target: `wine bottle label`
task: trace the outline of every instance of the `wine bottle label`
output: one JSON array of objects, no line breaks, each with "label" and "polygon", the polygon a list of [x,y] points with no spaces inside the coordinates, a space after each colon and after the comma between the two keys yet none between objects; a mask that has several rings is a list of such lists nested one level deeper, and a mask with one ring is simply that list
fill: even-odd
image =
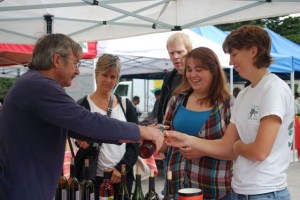
[{"label": "wine bottle label", "polygon": [[76,200],[79,200],[79,191],[77,191],[76,190],[75,195]]},{"label": "wine bottle label", "polygon": [[95,197],[94,193],[91,193],[90,195],[90,199],[93,200],[95,199],[94,195]]},{"label": "wine bottle label", "polygon": [[66,189],[62,189],[61,192],[61,199],[63,200],[67,200],[67,190]]},{"label": "wine bottle label", "polygon": [[99,200],[113,200],[114,198],[114,196],[105,197],[101,197],[100,195]]}]

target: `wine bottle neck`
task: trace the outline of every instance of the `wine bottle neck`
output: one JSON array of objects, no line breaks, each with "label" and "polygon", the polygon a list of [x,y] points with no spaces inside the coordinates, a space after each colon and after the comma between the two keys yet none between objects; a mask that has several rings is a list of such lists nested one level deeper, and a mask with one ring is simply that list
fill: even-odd
[{"label": "wine bottle neck", "polygon": [[167,182],[167,195],[169,196],[173,195],[172,185],[172,181],[168,179]]},{"label": "wine bottle neck", "polygon": [[125,184],[126,186],[126,174],[122,174],[121,177],[121,184]]},{"label": "wine bottle neck", "polygon": [[136,178],[135,182],[136,180],[136,187],[141,187],[141,175],[138,175],[137,173]]},{"label": "wine bottle neck", "polygon": [[155,191],[155,178],[153,177],[149,177],[149,191]]},{"label": "wine bottle neck", "polygon": [[104,171],[104,179],[103,177],[104,181],[109,181],[112,173],[107,171]]},{"label": "wine bottle neck", "polygon": [[71,164],[70,167],[70,177],[74,177],[75,171],[75,166]]},{"label": "wine bottle neck", "polygon": [[85,167],[84,179],[86,180],[90,179],[89,172],[89,167]]}]

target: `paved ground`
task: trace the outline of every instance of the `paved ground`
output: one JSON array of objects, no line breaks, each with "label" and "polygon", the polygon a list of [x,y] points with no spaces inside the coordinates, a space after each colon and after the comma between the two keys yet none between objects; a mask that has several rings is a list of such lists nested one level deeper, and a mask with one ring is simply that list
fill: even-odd
[{"label": "paved ground", "polygon": [[[289,190],[291,194],[292,198],[292,200],[300,200],[300,161],[298,161],[290,164],[288,172],[288,184]],[[161,167],[159,167],[159,173],[157,177],[156,178],[155,187],[156,185],[156,191],[162,198],[161,192],[163,187],[164,179],[163,174],[161,170]],[[142,188],[145,196],[148,190],[148,181],[147,179],[142,181]],[[133,188],[134,190],[134,185]]]}]

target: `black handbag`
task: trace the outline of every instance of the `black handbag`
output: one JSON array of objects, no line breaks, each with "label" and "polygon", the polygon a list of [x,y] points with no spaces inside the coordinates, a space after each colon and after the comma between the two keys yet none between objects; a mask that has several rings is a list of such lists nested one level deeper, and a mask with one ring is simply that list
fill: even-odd
[{"label": "black handbag", "polygon": [[[90,142],[90,144],[88,148],[87,149],[79,148],[74,158],[75,172],[75,177],[80,181],[82,181],[84,178],[84,165],[85,159],[89,159],[89,173],[91,181],[96,179],[96,174],[98,162],[98,158],[99,152],[101,145],[101,143],[98,143]],[[114,99],[114,95],[111,95],[109,103],[107,112],[107,116],[109,117],[111,116],[113,100]]]}]

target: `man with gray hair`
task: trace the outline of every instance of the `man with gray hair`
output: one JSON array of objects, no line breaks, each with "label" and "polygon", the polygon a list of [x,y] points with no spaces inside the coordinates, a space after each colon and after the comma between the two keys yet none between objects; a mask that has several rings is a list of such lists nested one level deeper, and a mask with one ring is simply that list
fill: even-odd
[{"label": "man with gray hair", "polygon": [[51,34],[44,36],[38,40],[34,48],[32,60],[29,65],[29,70],[16,81],[6,96],[0,115],[0,199],[11,200],[52,200],[62,171],[67,133],[71,137],[78,139],[91,141],[116,143],[121,142],[139,142],[144,139],[153,140],[159,149],[163,141],[163,137],[157,128],[137,126],[136,124],[121,121],[96,113],[92,113],[83,107],[79,105],[65,92],[64,87],[69,87],[72,81],[79,73],[80,60],[82,56],[82,50],[80,45],[67,36],[62,34]]}]

